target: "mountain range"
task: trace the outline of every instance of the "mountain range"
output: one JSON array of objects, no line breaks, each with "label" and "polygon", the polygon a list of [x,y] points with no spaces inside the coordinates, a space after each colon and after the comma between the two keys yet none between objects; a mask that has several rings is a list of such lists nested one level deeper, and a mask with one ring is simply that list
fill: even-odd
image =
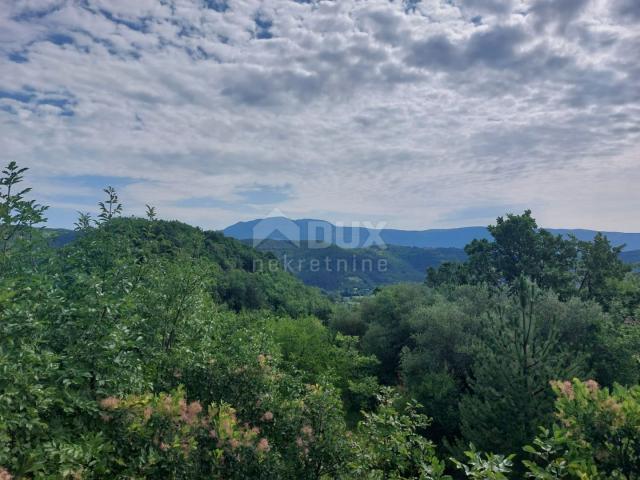
[{"label": "mountain range", "polygon": [[[410,230],[370,228],[366,226],[338,226],[323,220],[306,219],[292,220],[285,217],[269,217],[245,222],[238,222],[224,229],[224,234],[237,239],[259,241],[267,239],[276,240],[286,240],[294,243],[301,242],[313,242],[336,245],[345,248],[361,248],[371,246],[393,245],[409,247],[434,248],[462,248],[473,240],[491,237],[487,228],[478,226],[444,229]],[[625,245],[624,251],[640,250],[640,233],[604,232],[614,246]],[[591,241],[598,231],[583,229],[546,229],[554,234],[566,236],[572,235],[581,240]]]},{"label": "mountain range", "polygon": [[[425,248],[388,245],[384,248],[376,247],[346,249],[333,245],[325,245],[322,249],[314,248],[304,241],[297,245],[289,241],[268,239],[256,246],[257,250],[272,253],[278,259],[285,270],[302,280],[305,284],[318,287],[327,292],[338,294],[344,297],[368,295],[378,286],[406,282],[424,282],[427,268],[438,266],[444,262],[462,262],[467,258],[463,249],[451,248]],[[245,240],[249,245],[252,241]]]},{"label": "mountain range", "polygon": [[[223,233],[259,250],[273,254],[284,268],[308,285],[318,287],[326,292],[344,297],[368,295],[379,286],[404,282],[423,282],[428,267],[436,267],[445,261],[462,262],[467,258],[462,248],[474,238],[490,238],[486,227],[472,227],[434,230],[410,231],[389,229],[373,230],[362,227],[340,227],[321,220],[300,220],[292,221],[285,218],[275,217],[268,219],[237,223],[225,229]],[[611,232],[605,232],[615,245],[626,243],[628,248],[619,255],[625,263],[640,265],[640,234]],[[61,247],[74,241],[78,237],[78,232],[62,229],[46,229],[45,233],[53,247]],[[587,230],[551,229],[553,233],[565,235],[572,234],[583,240],[590,240],[596,232]],[[314,262],[322,262],[314,269]]]}]

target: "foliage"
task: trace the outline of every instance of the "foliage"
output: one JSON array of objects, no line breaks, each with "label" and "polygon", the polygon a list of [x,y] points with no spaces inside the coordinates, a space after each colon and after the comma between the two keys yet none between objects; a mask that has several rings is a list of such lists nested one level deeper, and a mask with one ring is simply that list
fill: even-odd
[{"label": "foliage", "polygon": [[607,237],[598,232],[592,242],[578,242],[580,254],[580,261],[578,269],[579,283],[578,293],[585,298],[593,299],[608,308],[616,294],[615,283],[621,281],[631,269],[619,259],[623,246],[612,247]]},{"label": "foliage", "polygon": [[274,341],[279,345],[284,363],[309,383],[315,383],[328,378],[342,393],[346,408],[352,414],[356,413],[372,399],[378,388],[377,379],[373,374],[377,361],[374,356],[364,356],[358,349],[358,339],[338,333],[334,335],[315,317],[290,318],[286,317],[272,317],[267,322],[267,327]]},{"label": "foliage", "polygon": [[552,431],[543,430],[532,446],[525,447],[532,459],[524,462],[529,471],[528,478],[547,479],[555,478],[596,479],[637,479],[640,471],[640,389],[636,386],[629,389],[617,386],[611,391],[601,387],[592,380],[584,382],[575,379],[571,382],[567,381],[554,382],[553,386],[557,396],[556,405],[556,420]]},{"label": "foliage", "polygon": [[360,316],[368,323],[368,328],[362,339],[363,348],[365,352],[375,355],[380,361],[378,375],[383,383],[392,384],[398,379],[398,362],[400,354],[403,348],[411,343],[410,315],[417,306],[430,303],[432,293],[424,287],[419,285],[399,285],[385,288],[372,298],[364,300],[360,306]]},{"label": "foliage", "polygon": [[490,300],[486,289],[471,287],[464,287],[436,297],[431,305],[424,305],[415,309],[410,316],[411,335],[413,346],[405,348],[401,354],[400,365],[402,378],[410,396],[429,408],[429,413],[433,418],[433,424],[430,431],[434,438],[439,440],[443,437],[452,438],[460,434],[459,427],[460,422],[459,405],[463,395],[468,389],[468,379],[471,374],[473,359],[470,348],[474,340],[481,332],[482,325],[480,318],[490,306]]},{"label": "foliage", "polygon": [[558,329],[553,318],[546,317],[545,312],[540,315],[537,310],[539,293],[535,286],[521,279],[518,300],[497,311],[495,316],[489,317],[492,327],[485,329],[486,334],[475,347],[470,393],[461,400],[460,407],[462,433],[466,439],[493,451],[504,453],[519,449],[534,437],[538,426],[547,424],[552,402],[549,381],[584,373],[579,352],[567,350],[560,342]]},{"label": "foliage", "polygon": [[420,282],[424,277],[425,269],[435,267],[443,262],[461,262],[467,258],[463,250],[454,248],[424,248],[388,245],[383,248],[376,246],[365,248],[344,248],[334,245],[327,245],[320,249],[306,241],[296,245],[288,241],[264,240],[256,247],[258,250],[273,253],[286,270],[292,273],[306,284],[318,287],[327,292],[347,298],[370,295],[377,287],[405,282]]},{"label": "foliage", "polygon": [[107,199],[98,203],[100,211],[98,217],[100,223],[105,223],[120,215],[122,211],[123,207],[119,200],[117,193],[113,187],[109,186],[102,191],[107,194]]},{"label": "foliage", "polygon": [[364,417],[352,439],[353,459],[349,466],[349,478],[382,479],[398,480],[409,479],[433,480],[438,479],[451,479],[445,473],[445,464],[437,458],[434,444],[423,437],[418,430],[428,427],[430,421],[427,416],[417,413],[418,405],[412,402],[406,404],[401,412],[393,404],[399,400],[391,389],[385,388],[378,397],[379,406],[375,412],[363,413]]},{"label": "foliage", "polygon": [[427,274],[425,284],[431,287],[437,287],[443,285],[459,285],[471,283],[469,276],[469,270],[465,264],[458,262],[444,262],[437,267],[429,267],[427,270]]},{"label": "foliage", "polygon": [[462,462],[456,459],[452,459],[452,461],[458,469],[464,471],[465,476],[470,479],[487,480],[506,480],[509,478],[506,474],[510,473],[513,465],[512,459],[514,455],[506,457],[501,455],[485,454],[478,452],[472,443],[469,450],[464,452],[468,463]]},{"label": "foliage", "polygon": [[426,282],[431,286],[451,284],[485,284],[497,288],[505,285],[515,292],[520,277],[529,278],[541,288],[553,290],[563,299],[568,299],[572,296],[580,296],[586,300],[595,300],[607,309],[616,295],[615,282],[622,280],[630,268],[619,258],[623,246],[613,247],[605,236],[598,233],[592,242],[579,241],[575,238],[566,239],[558,235],[554,236],[545,229],[539,228],[529,209],[521,215],[509,214],[505,217],[498,217],[495,225],[487,226],[493,240],[474,240],[464,248],[469,258],[462,264],[446,263],[428,270]]},{"label": "foliage", "polygon": [[[179,223],[158,220],[151,206],[146,219],[119,217],[122,209],[115,191],[110,188],[95,226],[87,213],[77,222],[78,231],[61,247],[33,227],[43,221],[45,208],[25,199],[28,189],[15,193],[25,171],[13,163],[3,172],[0,229],[4,239],[0,281],[0,479],[106,478],[369,479],[524,478],[635,479],[640,468],[639,431],[640,327],[638,323],[639,277],[617,264],[616,250],[602,237],[588,245],[561,241],[538,230],[529,214],[498,219],[493,241],[475,245],[468,264],[442,268],[430,285],[408,284],[387,287],[356,303],[335,305],[319,291],[305,286],[283,269],[256,269],[276,258],[221,235]],[[474,441],[465,454],[459,452],[463,441]],[[557,381],[575,376],[596,380]],[[524,462],[515,461],[526,443]],[[442,458],[455,455],[448,465]]]},{"label": "foliage", "polygon": [[224,402],[203,407],[199,401],[187,401],[184,389],[180,388],[170,393],[135,395],[123,398],[108,397],[101,400],[102,418],[114,439],[117,469],[120,476],[143,478],[243,478],[242,474],[259,464],[268,462],[267,457],[271,448],[268,439],[260,435],[260,427],[239,424],[234,408]]},{"label": "foliage", "polygon": [[145,207],[145,215],[148,220],[153,221],[157,219],[157,214],[156,207],[146,204]]},{"label": "foliage", "polygon": [[592,358],[591,367],[598,382],[603,386],[611,387],[616,383],[628,386],[640,383],[640,323],[631,319],[620,322],[609,318],[599,326],[592,347]]},{"label": "foliage", "polygon": [[20,236],[31,238],[33,231],[33,227],[46,221],[44,215],[48,207],[38,204],[33,200],[27,200],[25,196],[31,192],[31,188],[16,190],[24,178],[24,174],[29,168],[20,168],[15,162],[11,162],[1,171],[0,185],[0,262],[6,262],[11,244],[20,239]]},{"label": "foliage", "polygon": [[74,225],[74,230],[78,232],[83,232],[89,230],[92,226],[93,221],[91,217],[91,213],[87,212],[78,212],[78,218]]}]

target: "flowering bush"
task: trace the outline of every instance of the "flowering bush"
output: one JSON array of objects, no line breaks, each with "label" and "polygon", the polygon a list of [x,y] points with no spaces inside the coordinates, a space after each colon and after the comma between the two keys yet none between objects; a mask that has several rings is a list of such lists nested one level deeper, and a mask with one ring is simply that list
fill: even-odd
[{"label": "flowering bush", "polygon": [[553,382],[553,388],[557,395],[556,406],[556,420],[551,431],[543,430],[532,446],[525,448],[534,458],[524,462],[530,471],[529,478],[545,479],[549,478],[630,479],[640,478],[640,387],[625,388],[616,385],[611,392],[608,388],[601,388],[593,379],[584,382],[574,379],[573,381]]},{"label": "flowering bush", "polygon": [[260,428],[239,421],[233,408],[226,403],[212,404],[205,410],[198,401],[187,401],[183,388],[179,388],[171,393],[136,395],[123,398],[108,397],[99,402],[103,410],[102,418],[104,422],[112,424],[115,445],[127,475],[158,478],[193,478],[203,476],[215,478],[229,478],[237,475],[239,470],[245,471],[249,465],[265,461],[270,449],[269,440],[261,435]]}]

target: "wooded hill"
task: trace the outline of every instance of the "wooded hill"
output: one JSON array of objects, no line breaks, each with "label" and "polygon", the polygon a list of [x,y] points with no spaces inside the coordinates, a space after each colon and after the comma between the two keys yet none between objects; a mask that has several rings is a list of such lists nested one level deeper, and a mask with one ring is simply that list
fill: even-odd
[{"label": "wooded hill", "polygon": [[[0,479],[313,479],[317,480],[588,479],[637,479],[640,471],[640,276],[620,261],[619,251],[602,235],[589,242],[572,242],[539,229],[530,213],[500,217],[488,228],[493,238],[469,243],[464,262],[445,263],[431,270],[425,283],[387,286],[356,302],[336,303],[277,266],[277,258],[217,233],[158,219],[149,205],[146,218],[119,218],[124,209],[114,189],[107,188],[96,217],[81,213],[75,238],[64,246],[52,247],[50,235],[35,228],[45,221],[46,208],[27,198],[31,192],[18,188],[25,170],[12,163],[0,175]],[[275,269],[255,271],[255,263],[275,261]]]}]

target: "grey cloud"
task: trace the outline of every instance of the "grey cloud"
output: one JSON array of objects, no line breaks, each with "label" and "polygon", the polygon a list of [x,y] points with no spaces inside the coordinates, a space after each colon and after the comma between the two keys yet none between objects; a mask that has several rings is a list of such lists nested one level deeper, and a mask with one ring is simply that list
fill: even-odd
[{"label": "grey cloud", "polygon": [[463,55],[459,48],[450,41],[447,36],[443,34],[439,34],[424,40],[413,43],[406,58],[407,63],[417,67],[447,70],[456,70],[466,68],[467,64]]},{"label": "grey cloud", "polygon": [[536,28],[542,29],[548,26],[555,26],[558,32],[563,33],[572,21],[574,21],[585,9],[591,0],[564,0],[560,1],[554,0],[535,0],[529,12],[534,16]]},{"label": "grey cloud", "polygon": [[640,3],[636,0],[614,0],[614,9],[619,19],[625,22],[640,22]]},{"label": "grey cloud", "polygon": [[308,101],[320,93],[325,83],[322,74],[308,74],[287,70],[277,70],[253,68],[237,69],[235,69],[228,73],[225,81],[227,85],[221,91],[222,95],[226,96],[240,103],[256,106],[274,106],[285,102],[291,95],[298,100]]},{"label": "grey cloud", "polygon": [[505,68],[511,66],[517,58],[516,49],[526,39],[526,35],[521,28],[509,26],[500,26],[489,30],[475,33],[470,37],[466,47],[465,56],[469,63],[480,62],[494,68]]},{"label": "grey cloud", "polygon": [[499,26],[488,30],[475,32],[464,41],[457,44],[452,43],[447,36],[441,34],[414,43],[406,59],[408,63],[414,66],[447,70],[460,70],[469,68],[479,63],[494,68],[506,68],[514,65],[517,61],[516,47],[526,39],[525,33],[519,28],[507,26]]},{"label": "grey cloud", "polygon": [[512,12],[513,4],[512,0],[459,0],[458,4],[464,9],[468,9],[476,13],[484,13],[504,15]]},{"label": "grey cloud", "polygon": [[[571,89],[566,99],[566,101],[569,105],[582,108],[594,105],[614,105],[636,104],[640,103],[640,88],[632,83],[618,80],[611,72],[603,71],[601,72],[591,72],[580,82],[575,84]],[[640,78],[636,78],[637,82]]]},{"label": "grey cloud", "polygon": [[293,186],[288,184],[282,186],[276,185],[253,184],[249,186],[241,186],[236,191],[237,194],[250,204],[256,204],[269,205],[282,203],[292,198],[293,194]]},{"label": "grey cloud", "polygon": [[[141,178],[135,190],[159,196],[168,208],[183,200],[180,215],[187,213],[188,198],[206,198],[213,190],[230,217],[258,214],[249,206],[231,211],[228,204],[279,200],[285,212],[309,217],[317,210],[336,212],[348,205],[351,212],[393,219],[396,224],[437,222],[456,204],[462,209],[496,191],[483,205],[509,205],[517,198],[536,209],[536,194],[512,183],[521,179],[549,187],[545,201],[554,202],[575,191],[556,178],[570,169],[576,177],[637,169],[640,105],[636,1],[602,0],[602,10],[578,0],[505,2],[472,0],[402,1],[204,0],[113,2],[94,0],[44,3],[38,11],[14,9],[0,13],[0,146],[5,154],[42,172],[100,174],[135,170]],[[624,189],[612,182],[602,191],[617,199]],[[190,219],[206,220],[206,208],[200,208]],[[173,191],[153,186],[175,184]],[[548,220],[557,213],[547,210]]]},{"label": "grey cloud", "polygon": [[408,33],[404,28],[403,19],[401,15],[392,10],[376,8],[367,10],[361,15],[360,20],[365,28],[371,31],[375,39],[381,42],[393,45],[397,45],[403,42],[406,38]]}]

